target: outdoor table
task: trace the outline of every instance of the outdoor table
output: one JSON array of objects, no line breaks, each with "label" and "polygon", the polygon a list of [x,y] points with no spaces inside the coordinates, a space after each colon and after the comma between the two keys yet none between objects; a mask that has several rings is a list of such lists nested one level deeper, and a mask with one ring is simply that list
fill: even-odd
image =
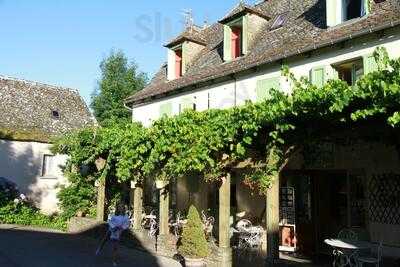
[{"label": "outdoor table", "polygon": [[340,267],[349,266],[357,266],[357,251],[369,249],[373,246],[370,242],[354,240],[342,239],[325,239],[324,242],[325,243],[333,248],[333,253],[335,258],[332,266],[336,266],[336,261],[339,256],[342,259],[338,263]]}]

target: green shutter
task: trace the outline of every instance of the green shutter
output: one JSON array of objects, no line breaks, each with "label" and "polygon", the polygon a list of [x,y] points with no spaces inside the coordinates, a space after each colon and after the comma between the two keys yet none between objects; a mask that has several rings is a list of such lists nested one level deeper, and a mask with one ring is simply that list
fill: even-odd
[{"label": "green shutter", "polygon": [[311,76],[310,74],[311,82],[312,84],[318,87],[322,87],[324,85],[325,81],[325,68],[323,67],[316,67],[318,68],[313,68],[311,71]]},{"label": "green shutter", "polygon": [[370,0],[363,0],[364,8],[364,14],[367,15],[370,13]]},{"label": "green shutter", "polygon": [[227,25],[224,25],[224,48],[223,55],[224,61],[229,61],[232,59],[231,46],[231,38],[232,32],[231,28]]},{"label": "green shutter", "polygon": [[161,105],[160,106],[160,117],[167,116],[171,116],[172,114],[172,104],[170,103],[165,103]]},{"label": "green shutter", "polygon": [[244,55],[248,53],[248,42],[249,30],[248,26],[249,16],[248,14],[244,16],[242,22],[242,54],[244,54]]},{"label": "green shutter", "polygon": [[280,88],[280,77],[274,77],[276,78],[271,78],[260,80],[257,81],[256,93],[257,97],[257,101],[262,101],[268,98],[269,94],[269,92],[272,88],[275,89],[279,90]]},{"label": "green shutter", "polygon": [[374,71],[378,70],[378,66],[376,61],[375,60],[374,56],[371,54],[363,57],[364,73],[365,74],[367,74]]},{"label": "green shutter", "polygon": [[186,98],[182,99],[180,106],[180,112],[184,112],[186,110],[193,110],[194,108],[194,103],[192,98]]},{"label": "green shutter", "polygon": [[326,0],[326,4],[327,26],[330,27],[334,26],[340,23],[340,22],[337,21],[337,11],[338,5],[337,1],[342,1],[340,0]]}]

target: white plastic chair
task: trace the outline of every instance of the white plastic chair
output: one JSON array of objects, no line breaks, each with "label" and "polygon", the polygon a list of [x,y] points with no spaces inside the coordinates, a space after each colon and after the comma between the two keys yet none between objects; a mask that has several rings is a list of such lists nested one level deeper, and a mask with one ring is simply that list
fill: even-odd
[{"label": "white plastic chair", "polygon": [[358,258],[358,266],[361,267],[365,264],[364,263],[371,265],[372,264],[378,267],[380,266],[380,263],[382,259],[383,241],[381,241],[377,249],[377,253],[376,255],[360,256]]}]

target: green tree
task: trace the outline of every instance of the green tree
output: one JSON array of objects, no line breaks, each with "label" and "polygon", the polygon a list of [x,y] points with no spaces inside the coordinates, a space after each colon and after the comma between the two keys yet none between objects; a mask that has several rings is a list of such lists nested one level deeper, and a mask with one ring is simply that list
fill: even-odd
[{"label": "green tree", "polygon": [[101,78],[95,91],[92,96],[91,108],[93,109],[95,116],[99,123],[104,123],[105,121],[117,119],[130,119],[130,111],[124,107],[124,99],[136,92],[144,88],[148,80],[146,74],[138,70],[138,66],[133,62],[129,63],[127,58],[122,51],[112,51],[109,56],[102,61],[100,65],[101,73]]},{"label": "green tree", "polygon": [[203,229],[203,225],[198,212],[196,208],[192,205],[189,209],[188,218],[187,224],[184,226],[183,231],[181,245],[178,249],[181,254],[185,257],[194,258],[203,258],[207,257],[210,251],[207,243]]}]

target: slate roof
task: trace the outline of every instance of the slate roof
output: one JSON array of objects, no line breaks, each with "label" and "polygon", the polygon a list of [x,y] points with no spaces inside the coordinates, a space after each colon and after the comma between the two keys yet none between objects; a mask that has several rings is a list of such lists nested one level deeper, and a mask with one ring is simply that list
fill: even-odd
[{"label": "slate roof", "polygon": [[188,40],[199,44],[206,45],[206,41],[201,33],[201,28],[198,28],[197,26],[193,26],[186,29],[186,30],[177,37],[172,40],[167,44],[166,43],[165,47],[170,47],[170,48],[181,43],[186,40]]},{"label": "slate roof", "polygon": [[241,1],[238,5],[225,16],[218,22],[224,24],[226,24],[225,23],[236,19],[247,13],[251,13],[256,14],[266,19],[270,19],[270,17],[264,12],[266,11],[259,7],[254,7],[246,4],[242,2]]},{"label": "slate roof", "polygon": [[[36,141],[48,141],[51,137],[87,126],[92,126],[96,123],[85,103],[76,90],[18,79],[0,76],[0,137],[10,139],[20,139]],[[54,117],[53,111],[58,112],[59,118]]]},{"label": "slate roof", "polygon": [[[400,0],[374,0],[371,13],[367,16],[341,24],[331,28],[326,28],[326,5],[324,0],[267,0],[257,5],[253,8],[272,18],[266,25],[257,38],[257,42],[250,48],[248,54],[230,62],[224,62],[222,53],[223,47],[223,27],[222,23],[216,23],[202,30],[201,34],[206,41],[207,45],[182,77],[168,82],[165,62],[148,86],[127,99],[126,103],[137,104],[149,101],[167,94],[171,94],[185,90],[196,88],[199,84],[209,82],[222,77],[226,77],[239,72],[256,68],[261,65],[277,61],[288,57],[307,52],[366,34],[387,28],[394,27],[400,24]],[[287,13],[285,24],[281,27],[272,31],[270,29],[276,17],[283,13]],[[238,10],[234,10],[226,16],[230,16]]]}]

